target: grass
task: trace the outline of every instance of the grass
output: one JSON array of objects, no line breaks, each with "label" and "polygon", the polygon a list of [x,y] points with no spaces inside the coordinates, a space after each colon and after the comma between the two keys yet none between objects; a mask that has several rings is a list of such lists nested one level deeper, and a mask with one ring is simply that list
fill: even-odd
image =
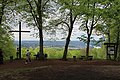
[{"label": "grass", "polygon": [[[48,54],[48,58],[51,59],[61,59],[63,55],[64,49],[62,48],[44,48],[44,54]],[[92,49],[90,49],[90,51],[89,55],[93,56],[94,59],[105,59],[105,54],[106,56],[105,49],[103,48],[98,48],[100,49],[94,48]],[[84,55],[85,56],[86,55],[85,50],[86,49],[69,49],[68,51],[67,58],[73,58],[73,56],[77,56],[75,57],[79,58]],[[32,55],[32,59],[33,58],[35,57],[33,55],[37,54],[37,53],[39,50],[39,48],[29,48],[30,51]],[[27,49],[26,48],[22,48],[22,57],[25,58],[25,54]]]},{"label": "grass", "polygon": [[[44,48],[44,54],[47,54],[48,55],[48,59],[61,59],[63,55],[64,51],[64,48],[55,48],[51,47],[53,48]],[[98,48],[94,48],[90,49],[89,54],[91,57],[92,55],[94,59],[105,59],[106,54],[105,49],[104,47],[100,48],[96,49]],[[86,54],[86,49],[85,48],[83,49],[68,49],[67,58],[73,58],[73,56],[76,56],[76,58],[80,58],[81,56],[85,56]],[[38,47],[34,48],[30,47],[32,48],[29,48],[29,50],[31,53],[31,57],[34,58],[36,57],[33,55],[37,54],[38,51],[39,53],[39,48]],[[26,58],[26,52],[28,48],[24,48],[23,46],[22,51],[22,58]],[[14,52],[13,56],[15,59],[16,55],[16,52]],[[7,58],[8,60],[11,55],[7,56],[9,57],[5,57],[5,61]]]}]

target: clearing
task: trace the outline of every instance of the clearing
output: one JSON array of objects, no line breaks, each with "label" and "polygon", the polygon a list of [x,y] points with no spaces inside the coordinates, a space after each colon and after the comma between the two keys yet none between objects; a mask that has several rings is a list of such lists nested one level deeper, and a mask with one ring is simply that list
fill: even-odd
[{"label": "clearing", "polygon": [[32,60],[32,62],[26,65],[25,64],[25,60],[16,60],[12,62],[7,61],[2,65],[0,65],[0,80],[120,80],[120,62],[111,61],[105,60],[97,60],[85,61],[79,60],[75,61],[71,60],[65,61],[59,60],[55,60],[56,59],[52,60],[42,61],[36,60]]}]

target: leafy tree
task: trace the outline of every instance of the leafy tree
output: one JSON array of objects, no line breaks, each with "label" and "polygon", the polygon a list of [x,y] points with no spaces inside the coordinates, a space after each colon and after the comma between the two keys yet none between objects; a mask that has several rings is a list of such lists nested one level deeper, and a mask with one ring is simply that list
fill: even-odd
[{"label": "leafy tree", "polygon": [[[119,17],[120,19],[119,10],[120,12],[119,8],[120,6],[119,5],[120,1],[118,0],[114,1],[114,0],[113,1],[109,0],[106,0],[103,5],[107,5],[107,6],[104,10],[104,15],[103,13],[102,18],[104,22],[104,23],[96,27],[98,28],[95,28],[101,32],[99,33],[102,33],[106,35],[108,35],[108,42],[110,43],[111,42],[119,44],[119,30],[120,32],[119,25]],[[117,45],[116,53],[118,51],[119,45]]]},{"label": "leafy tree", "polygon": [[39,50],[40,54],[44,55],[43,50],[43,30],[46,29],[45,26],[47,24],[46,19],[50,18],[49,17],[48,13],[49,14],[53,12],[53,8],[50,7],[52,7],[51,4],[53,4],[52,0],[21,0],[23,1],[18,1],[18,4],[15,9],[20,15],[21,18],[20,19],[26,22],[29,27],[33,26],[34,30],[38,30],[38,33],[33,34],[38,37],[39,37]]},{"label": "leafy tree", "polygon": [[[118,58],[118,60],[120,56],[120,52],[119,51],[120,51],[119,47],[120,41],[120,37],[119,39],[120,35],[120,24],[119,26],[120,16],[119,14],[120,10],[120,4],[119,6],[120,2],[119,0],[115,0],[117,1],[112,1],[112,3],[111,7],[109,11],[112,12],[110,17],[112,20],[113,24],[112,25],[112,29],[111,27],[112,31],[111,34],[112,32],[111,37],[113,38],[111,38],[113,42],[116,42],[118,44],[116,48],[117,48],[116,51],[116,55],[118,51]],[[116,56],[117,58],[117,55]]]},{"label": "leafy tree", "polygon": [[68,48],[70,41],[71,36],[74,24],[78,14],[75,14],[74,7],[75,5],[76,7],[76,1],[74,0],[58,0],[59,6],[60,4],[59,13],[60,13],[58,19],[52,20],[58,22],[54,24],[57,26],[62,25],[62,29],[64,30],[64,27],[67,27],[68,34],[67,35],[65,46],[63,55],[62,59],[65,60],[67,60],[67,56]]},{"label": "leafy tree", "polygon": [[10,33],[9,35],[8,30],[10,30],[10,28],[7,24],[6,26],[7,23],[6,23],[8,16],[7,18],[8,15],[6,14],[9,14],[9,10],[8,6],[10,6],[12,2],[11,0],[1,0],[0,3],[0,36],[1,34],[0,39],[0,48],[3,50],[5,57],[12,55],[13,56],[15,51],[13,41],[14,40],[10,37]]},{"label": "leafy tree", "polygon": [[86,31],[87,37],[87,41],[86,39],[87,44],[86,53],[86,57],[88,60],[89,52],[89,48],[92,37],[91,36],[95,30],[97,26],[98,25],[103,23],[101,15],[103,14],[103,11],[105,7],[106,9],[107,5],[101,4],[105,1],[97,0],[98,1],[94,0],[86,0],[82,1],[79,2],[81,2],[81,6],[83,6],[81,10],[80,8],[82,16],[81,17],[81,23],[82,23],[80,27],[80,29]]},{"label": "leafy tree", "polygon": [[[39,43],[40,47],[40,51],[39,51],[42,55],[43,53],[43,27],[42,22],[43,24],[43,18],[42,20],[43,16],[43,9],[45,4],[46,6],[46,0],[44,4],[43,1],[43,0],[34,1],[36,7],[35,9],[32,5],[32,1],[28,0],[27,1],[29,4],[31,13],[33,17],[37,27],[39,31],[39,35],[40,41]],[[44,5],[42,5],[43,2]]]}]

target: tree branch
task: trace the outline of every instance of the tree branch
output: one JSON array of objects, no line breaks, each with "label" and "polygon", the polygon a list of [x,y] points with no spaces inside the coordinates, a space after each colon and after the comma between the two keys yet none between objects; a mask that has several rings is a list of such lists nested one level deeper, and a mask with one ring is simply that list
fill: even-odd
[{"label": "tree branch", "polygon": [[96,21],[95,20],[93,26],[96,25],[99,20],[101,15],[100,14]]},{"label": "tree branch", "polygon": [[32,15],[35,22],[36,26],[38,26],[37,19],[37,15],[35,15],[35,12],[29,0],[26,1],[28,2],[30,7],[30,11]]},{"label": "tree branch", "polygon": [[[88,22],[88,16],[87,14],[87,19],[85,23],[86,23],[85,26],[87,30],[87,34],[89,34]],[[87,6],[89,10],[89,0],[88,0],[88,3]]]},{"label": "tree branch", "polygon": [[36,5],[37,7],[38,5],[38,4],[36,0],[34,0],[34,1]]},{"label": "tree branch", "polygon": [[77,17],[77,15],[76,15],[73,20],[72,23],[74,23]]},{"label": "tree branch", "polygon": [[57,26],[63,23],[67,25],[68,27],[69,28],[70,28],[68,23],[64,21],[62,21],[56,24],[56,26]]},{"label": "tree branch", "polygon": [[93,13],[92,20],[90,31],[90,36],[92,33],[92,32],[94,25],[95,13],[94,15],[95,11],[94,8],[95,10],[95,4],[97,3],[94,3],[93,6],[93,11],[92,15]]},{"label": "tree branch", "polygon": [[45,5],[50,1],[48,0],[43,4],[42,9],[43,9]]},{"label": "tree branch", "polygon": [[85,26],[87,30],[87,34],[89,34],[89,29],[87,23],[88,25],[88,18],[85,23],[86,23]]}]

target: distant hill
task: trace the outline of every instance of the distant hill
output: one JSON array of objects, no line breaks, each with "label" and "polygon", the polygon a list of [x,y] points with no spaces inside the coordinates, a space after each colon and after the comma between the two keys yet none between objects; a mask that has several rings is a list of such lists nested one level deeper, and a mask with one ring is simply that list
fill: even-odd
[{"label": "distant hill", "polygon": [[[64,48],[65,44],[65,41],[44,41],[44,47],[55,47]],[[69,49],[78,49],[85,48],[85,44],[83,42],[77,41],[71,41],[69,45]],[[39,46],[39,42],[37,41],[22,41],[22,47],[27,47],[25,48],[33,47],[34,48]],[[16,41],[14,42],[17,47],[19,42],[17,41]],[[91,48],[95,47],[92,42],[90,46]],[[96,48],[100,47],[100,45],[98,46],[96,46]]]},{"label": "distant hill", "polygon": [[[56,47],[63,48],[65,45],[65,41],[44,41],[44,47]],[[69,48],[80,49],[81,48],[85,48],[85,44],[83,42],[77,41],[71,41],[69,45]],[[28,47],[26,48],[33,47],[38,47],[39,46],[39,42],[37,41],[22,41],[22,47]],[[17,41],[14,42],[17,47],[19,43],[18,41]]]}]

